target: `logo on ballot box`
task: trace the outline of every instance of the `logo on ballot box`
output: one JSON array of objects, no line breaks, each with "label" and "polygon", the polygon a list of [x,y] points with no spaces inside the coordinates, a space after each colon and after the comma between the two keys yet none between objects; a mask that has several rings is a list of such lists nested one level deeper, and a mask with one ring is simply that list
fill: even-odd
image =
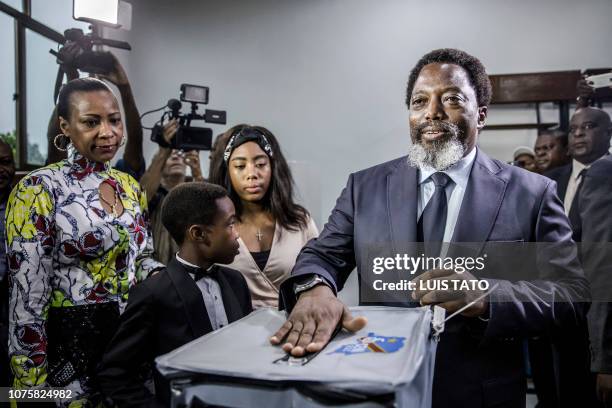
[{"label": "logo on ballot box", "polygon": [[378,335],[373,332],[369,332],[367,336],[356,339],[354,343],[343,345],[328,354],[332,354],[339,353],[347,355],[367,353],[392,353],[401,349],[404,345],[405,337],[387,336]]}]

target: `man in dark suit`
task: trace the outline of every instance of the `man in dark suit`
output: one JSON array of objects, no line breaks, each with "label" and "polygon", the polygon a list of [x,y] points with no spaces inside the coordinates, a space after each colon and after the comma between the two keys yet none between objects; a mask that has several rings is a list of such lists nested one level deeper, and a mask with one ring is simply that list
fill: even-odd
[{"label": "man in dark suit", "polygon": [[[588,316],[591,351],[591,369],[596,375],[596,388],[599,399],[607,406],[612,406],[612,252],[611,248],[612,238],[612,156],[607,156],[592,164],[583,182],[583,186],[579,203],[583,234],[582,256],[584,268],[591,285],[593,301]],[[612,128],[608,122],[608,132],[612,133]]]},{"label": "man in dark suit", "polygon": [[142,377],[143,366],[153,363],[154,358],[171,351],[197,338],[243,317],[252,311],[250,293],[244,277],[237,271],[217,265],[231,263],[238,252],[238,235],[234,227],[236,219],[234,205],[223,188],[212,183],[183,183],[171,191],[166,198],[162,210],[162,221],[179,246],[179,251],[166,269],[135,286],[130,292],[127,308],[121,317],[120,326],[109,347],[98,370],[98,380],[103,391],[119,407],[149,407],[155,405],[167,405],[169,390],[160,375],[154,371],[157,399],[149,392]]},{"label": "man in dark suit", "polygon": [[[557,194],[564,203],[565,212],[568,216],[573,230],[572,239],[577,242],[582,241],[584,223],[581,219],[579,204],[581,200],[583,181],[590,170],[591,165],[600,158],[608,154],[611,136],[609,115],[604,111],[596,108],[584,107],[578,109],[572,116],[569,129],[568,152],[572,159],[570,164],[556,168],[543,174],[557,182]],[[592,406],[596,406],[595,378],[590,371],[589,331],[586,323],[570,333],[552,339],[553,366],[557,383],[556,395],[548,395],[547,400],[556,401],[555,405],[574,406],[580,402],[584,403],[588,402]],[[543,343],[547,339],[542,339],[537,350],[532,350],[541,357],[548,351]],[[539,369],[544,369],[535,364],[534,376]],[[586,261],[583,255],[581,260]]]},{"label": "man in dark suit", "polygon": [[410,243],[424,241],[426,253],[437,254],[441,242],[479,243],[481,247],[496,242],[546,242],[556,246],[553,258],[540,263],[547,270],[529,280],[489,279],[493,291],[453,289],[452,281],[473,281],[476,277],[469,272],[436,268],[422,273],[413,282],[428,284],[449,283],[449,290],[415,290],[404,294],[403,306],[438,305],[446,309],[448,314],[458,311],[462,314],[448,321],[437,350],[433,395],[433,407],[525,407],[525,386],[522,338],[542,332],[572,329],[585,316],[585,309],[577,301],[588,297],[588,286],[580,268],[568,221],[551,180],[490,158],[476,147],[478,133],[484,127],[491,89],[484,67],[475,57],[459,50],[443,49],[430,52],[418,62],[409,77],[406,102],[409,108],[412,145],[407,156],[352,174],[320,236],[307,244],[299,255],[291,277],[281,287],[282,302],[291,312],[286,322],[269,340],[274,344],[283,344],[283,349],[295,355],[317,351],[324,347],[339,321],[349,330],[358,330],[366,324],[364,318],[352,317],[336,295],[356,265],[362,283],[372,277],[372,264],[368,262],[368,251],[385,245],[398,254],[421,255],[412,249]]},{"label": "man in dark suit", "polygon": [[570,122],[568,145],[569,156],[573,159],[571,163],[544,173],[544,175],[556,181],[558,197],[564,202],[565,211],[569,218],[573,231],[573,239],[577,242],[581,242],[581,232],[582,228],[578,206],[582,180],[591,164],[608,153],[610,146],[610,134],[608,130],[610,118],[606,112],[597,108],[585,107],[577,110],[573,115]]},{"label": "man in dark suit", "polygon": [[538,171],[542,174],[569,163],[570,159],[568,152],[568,133],[560,129],[547,129],[539,132],[534,145],[534,149]]}]

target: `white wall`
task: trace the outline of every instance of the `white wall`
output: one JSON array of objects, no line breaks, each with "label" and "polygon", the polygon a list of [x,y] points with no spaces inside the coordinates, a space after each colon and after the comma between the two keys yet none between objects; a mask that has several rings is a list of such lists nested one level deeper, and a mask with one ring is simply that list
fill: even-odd
[{"label": "white wall", "polygon": [[[199,1],[133,0],[133,27],[128,37],[134,49],[129,56],[129,72],[141,111],[160,106],[170,97],[176,97],[181,82],[211,86],[211,108],[228,110],[228,126],[242,121],[268,126],[279,138],[289,159],[300,162],[298,181],[308,180],[308,190],[302,194],[319,223],[325,220],[350,172],[403,155],[409,141],[404,92],[408,72],[421,55],[434,48],[457,47],[479,56],[491,74],[573,69],[612,66],[608,40],[612,35],[612,2],[608,0],[581,1],[553,0],[503,2],[487,0],[439,0],[432,2],[397,0],[251,0]],[[508,159],[514,146],[532,142],[534,131],[502,132],[489,131],[480,136],[483,147],[502,159]],[[491,123],[536,120],[532,112],[492,108],[489,119]],[[543,111],[544,119],[557,120],[556,112],[553,108]],[[147,155],[151,155],[153,146],[148,146]]]},{"label": "white wall", "polygon": [[[464,49],[480,58],[491,74],[574,69],[612,66],[609,40],[612,36],[612,0],[514,0],[440,0],[432,1],[400,0],[131,0],[133,7],[132,32],[111,32],[112,37],[129,40],[133,47],[133,52],[116,51],[129,74],[141,112],[164,105],[168,98],[177,97],[180,83],[193,83],[211,86],[211,109],[227,109],[229,125],[244,122],[265,125],[279,137],[286,156],[291,160],[302,198],[320,226],[325,220],[350,172],[403,155],[409,141],[404,92],[408,72],[421,55],[434,48],[453,47]],[[535,131],[485,132],[481,136],[481,147],[496,157],[508,161],[514,146],[533,143]],[[33,0],[34,15],[59,30],[78,25],[71,20],[70,0]],[[532,110],[510,108],[491,108],[489,123],[536,121]],[[40,113],[30,113],[30,132],[43,132],[48,117],[47,108],[41,104]],[[42,43],[34,53],[40,58],[39,75],[49,75],[52,59]],[[553,107],[543,107],[543,121],[555,121],[558,115]],[[13,125],[12,114],[0,116],[0,131]],[[12,64],[0,64],[1,78],[11,78]],[[52,83],[40,88],[41,99],[48,99]],[[144,152],[149,160],[156,147],[147,142]],[[1,95],[13,93],[12,82],[0,88]],[[10,34],[11,27],[1,24],[2,32]],[[152,116],[145,123],[150,124],[158,117]],[[225,127],[215,126],[215,134]]]},{"label": "white wall", "polygon": [[[116,51],[129,73],[141,112],[164,104],[168,98],[177,96],[180,83],[187,82],[211,86],[211,108],[228,110],[229,126],[242,121],[266,125],[280,138],[286,155],[292,162],[302,197],[319,223],[324,221],[346,179],[348,173],[401,155],[408,144],[407,113],[403,102],[405,82],[410,69],[421,55],[435,47],[459,47],[481,58],[490,73],[526,72],[612,66],[612,57],[606,40],[611,37],[612,0],[551,0],[506,2],[486,0],[439,0],[429,3],[411,0],[230,0],[215,2],[207,0],[133,0],[133,28],[131,32],[112,32],[112,37],[128,39],[134,48],[132,52]],[[28,54],[29,101],[29,127],[31,139],[43,141],[55,66],[53,57],[47,53],[50,43],[40,40],[30,42]],[[481,135],[481,146],[495,157],[508,160],[514,145],[532,144],[535,131],[485,132]],[[33,0],[33,16],[57,30],[83,24],[71,21],[71,0]],[[491,108],[489,123],[534,121],[536,117],[531,109]],[[0,65],[3,106],[9,106],[13,90],[12,47],[3,47],[2,54],[9,63]],[[14,127],[13,109],[1,109],[0,130],[6,131]],[[2,24],[4,43],[12,45],[12,24]],[[556,109],[544,106],[543,120],[557,120]],[[156,147],[147,143],[144,154],[150,159]],[[3,22],[11,22],[10,18],[1,15]],[[215,134],[225,127],[215,126]]]},{"label": "white wall", "polygon": [[[211,108],[228,110],[228,125],[244,122],[264,125],[278,135],[287,158],[297,162],[294,172],[305,203],[321,227],[351,172],[403,155],[409,143],[407,112],[403,102],[408,72],[421,55],[435,48],[452,47],[463,49],[479,57],[491,74],[561,70],[612,66],[612,56],[608,42],[612,35],[612,0],[541,0],[537,1],[447,0],[425,1],[405,0],[251,0],[197,1],[133,0],[133,29],[127,36],[135,49],[129,56],[129,72],[141,111],[160,106],[169,98],[177,96],[180,82],[211,86]],[[480,143],[484,150],[503,160],[509,160],[515,146],[524,144],[533,145],[535,131],[494,132],[484,131]],[[492,107],[489,117],[490,123],[535,121],[533,110]],[[341,297],[349,304],[357,303],[356,279],[354,274]],[[557,121],[557,111],[551,106],[543,106],[544,121]],[[145,152],[150,156],[155,147],[149,146]]]}]

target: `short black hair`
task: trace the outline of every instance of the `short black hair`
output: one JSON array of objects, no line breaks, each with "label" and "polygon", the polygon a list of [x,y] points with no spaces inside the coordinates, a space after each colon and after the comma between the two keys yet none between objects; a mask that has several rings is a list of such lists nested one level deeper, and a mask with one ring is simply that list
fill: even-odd
[{"label": "short black hair", "polygon": [[57,104],[57,115],[69,121],[71,112],[70,107],[70,99],[73,94],[79,92],[83,92],[106,91],[114,95],[112,91],[107,84],[100,80],[95,78],[85,77],[87,78],[78,78],[70,81],[63,85],[59,93]]},{"label": "short black hair", "polygon": [[542,130],[538,133],[537,137],[548,135],[552,136],[560,142],[563,147],[567,147],[568,145],[568,132],[563,130],[559,128],[555,128],[551,129],[548,129]]},{"label": "short black hair", "polygon": [[198,224],[209,225],[213,225],[218,211],[216,200],[228,196],[227,192],[223,187],[213,184],[205,182],[186,182],[172,189],[165,198],[163,202],[161,218],[164,226],[178,245],[183,243],[187,230],[193,225]]},{"label": "short black hair", "polygon": [[406,93],[406,97],[405,101],[407,106],[410,107],[410,100],[415,83],[422,69],[427,65],[433,63],[442,63],[454,64],[460,66],[466,70],[471,83],[476,93],[478,106],[488,106],[491,100],[492,92],[490,81],[484,66],[479,59],[461,50],[449,48],[444,48],[431,51],[423,56],[417,63],[411,71],[409,76]]}]

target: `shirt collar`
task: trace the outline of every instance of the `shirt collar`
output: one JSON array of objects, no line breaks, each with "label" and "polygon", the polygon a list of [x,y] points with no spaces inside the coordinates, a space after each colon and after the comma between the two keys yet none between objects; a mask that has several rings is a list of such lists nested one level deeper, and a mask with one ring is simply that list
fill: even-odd
[{"label": "shirt collar", "polygon": [[[201,267],[198,266],[187,261],[180,257],[178,251],[175,255],[177,261],[182,264],[188,267],[201,270]],[[205,272],[210,273],[215,265],[216,264],[212,264]],[[195,274],[190,272],[189,274],[194,278]]]},{"label": "shirt collar", "polygon": [[576,180],[579,176],[582,170],[590,168],[590,164],[586,165],[580,162],[573,158],[572,163],[572,168],[571,179]]},{"label": "shirt collar", "polygon": [[175,255],[178,262],[182,263],[184,265],[194,268],[200,268],[199,266],[191,263],[187,261],[180,257],[178,251]]},{"label": "shirt collar", "polygon": [[80,175],[84,175],[97,172],[107,171],[110,166],[109,162],[103,162],[105,163],[91,161],[85,157],[76,149],[72,143],[67,146],[67,160],[72,170],[73,170]]},{"label": "shirt collar", "polygon": [[[475,146],[471,152],[449,168],[443,171],[443,173],[447,174],[456,185],[466,188],[472,166],[476,156],[477,149]],[[430,167],[427,168],[419,169],[419,185],[420,185],[427,181],[433,173],[438,171]]]}]

